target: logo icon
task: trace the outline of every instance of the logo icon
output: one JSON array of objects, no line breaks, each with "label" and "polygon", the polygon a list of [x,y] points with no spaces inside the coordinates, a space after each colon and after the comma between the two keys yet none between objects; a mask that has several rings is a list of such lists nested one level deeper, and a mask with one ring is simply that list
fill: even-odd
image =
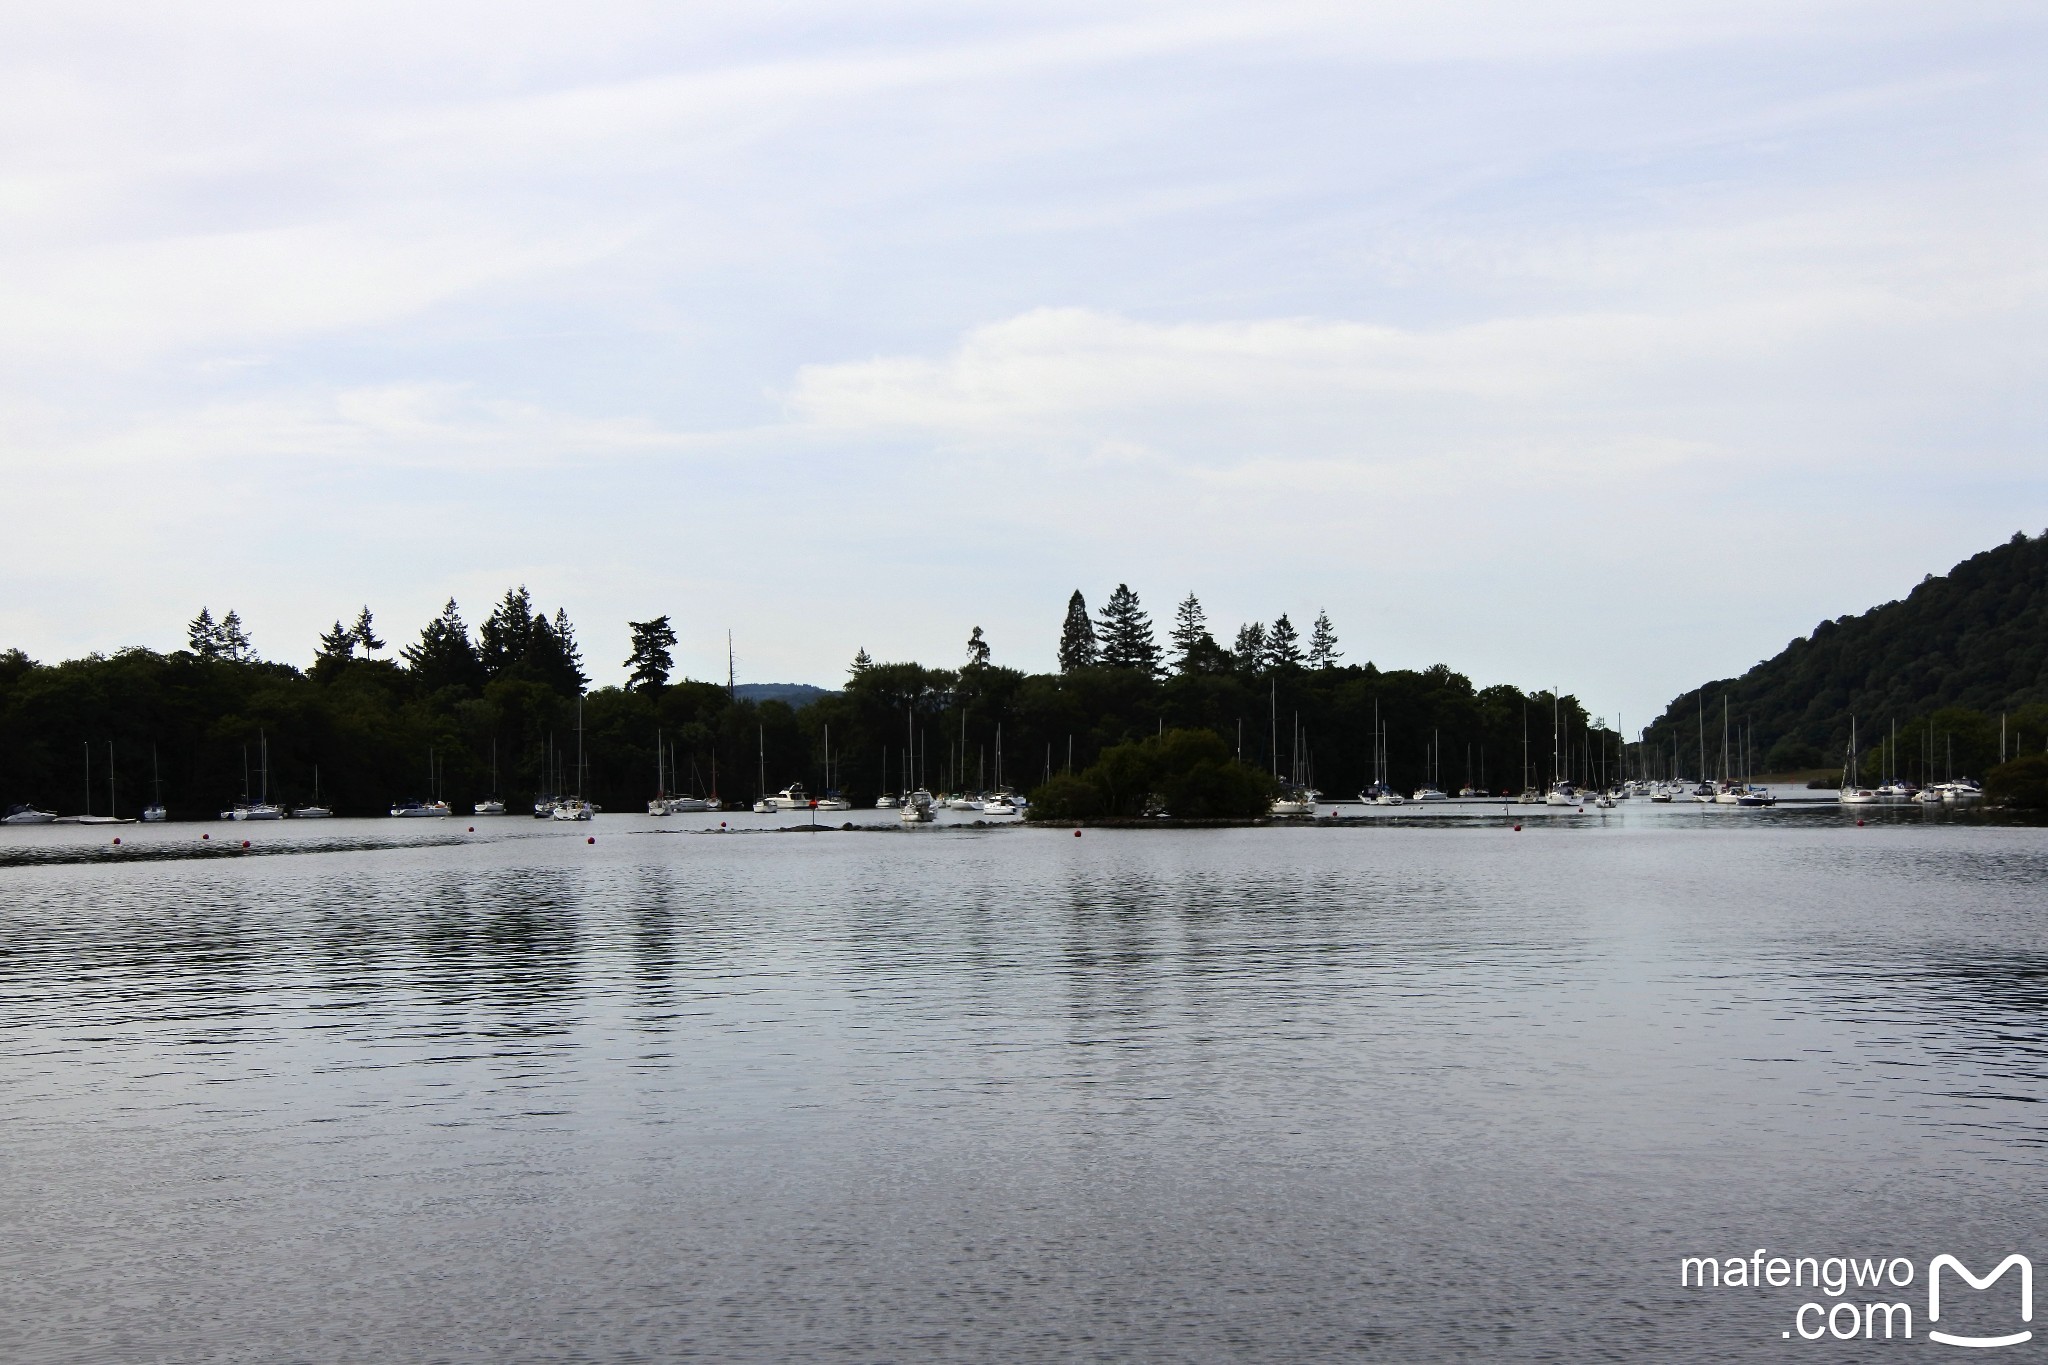
[{"label": "logo icon", "polygon": [[[1952,1269],[1971,1287],[1978,1290],[1987,1289],[2015,1266],[2019,1269],[2021,1321],[2030,1323],[2032,1318],[2032,1266],[2027,1256],[2015,1253],[2007,1257],[1989,1274],[1980,1278],[1953,1255],[1943,1254],[1934,1258],[1929,1267],[1928,1278],[1929,1305],[1928,1316],[1930,1324],[1939,1321],[1941,1273],[1944,1267]],[[1955,1335],[1935,1330],[1931,1326],[1927,1337],[1932,1341],[1958,1346],[1984,1348],[2024,1343],[2032,1338],[2031,1329],[1999,1337],[1976,1337]]]}]

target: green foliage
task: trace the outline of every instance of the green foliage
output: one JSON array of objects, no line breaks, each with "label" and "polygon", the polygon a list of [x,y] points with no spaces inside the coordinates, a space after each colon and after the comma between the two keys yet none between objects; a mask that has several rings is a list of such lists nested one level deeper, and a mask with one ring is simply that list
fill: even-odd
[{"label": "green foliage", "polygon": [[628,690],[658,688],[666,683],[673,669],[672,649],[678,640],[667,615],[649,621],[628,623],[631,640],[631,652],[624,665],[631,671],[626,686]]},{"label": "green foliage", "polygon": [[1812,633],[1739,677],[1706,684],[1675,699],[1648,731],[1649,748],[1668,757],[1674,738],[1686,769],[1696,768],[1700,711],[1706,711],[1709,769],[1715,768],[1723,697],[1735,721],[1751,726],[1753,752],[1776,756],[1782,743],[1798,746],[1785,754],[1819,752],[1838,765],[1848,745],[1852,716],[1865,754],[1874,753],[1897,722],[1899,739],[1892,776],[1939,781],[1948,771],[1952,747],[1954,774],[1982,773],[1998,759],[1998,716],[2048,704],[2048,538],[2016,534],[2009,542],[1963,561],[1944,576],[1927,578],[1904,599],[1819,624]]},{"label": "green foliage", "polygon": [[1305,657],[1299,643],[1299,635],[1286,614],[1281,614],[1266,633],[1265,642],[1264,667],[1269,670],[1292,670],[1301,667]]},{"label": "green foliage", "polygon": [[1071,672],[1096,666],[1099,657],[1097,636],[1082,593],[1076,588],[1069,600],[1058,649],[1058,663],[1062,672]]},{"label": "green foliage", "polygon": [[1984,788],[1987,801],[2010,808],[2037,810],[2048,809],[2048,753],[2034,752],[1991,768],[1985,775]]},{"label": "green foliage", "polygon": [[1311,668],[1324,669],[1334,667],[1337,660],[1342,657],[1342,652],[1336,648],[1338,642],[1333,625],[1326,611],[1319,610],[1311,631],[1307,662]]},{"label": "green foliage", "polygon": [[1161,654],[1148,613],[1143,612],[1137,593],[1121,582],[1099,614],[1100,621],[1097,634],[1100,645],[1100,662],[1103,667],[1141,672],[1149,677],[1159,674]]},{"label": "green foliage", "polygon": [[977,625],[973,627],[967,646],[967,659],[969,668],[979,668],[988,666],[991,658],[991,650],[984,636],[983,628]]},{"label": "green foliage", "polygon": [[1079,775],[1059,774],[1033,792],[1028,816],[1040,820],[1071,820],[1103,815],[1140,816],[1155,799],[1165,802],[1166,810],[1178,818],[1254,818],[1268,813],[1276,785],[1270,774],[1236,760],[1220,736],[1206,729],[1174,729],[1153,737],[1121,743],[1104,750],[1095,763]]},{"label": "green foliage", "polygon": [[442,613],[424,627],[419,642],[400,651],[417,685],[428,694],[451,688],[473,694],[485,681],[484,671],[454,599],[449,598]]}]

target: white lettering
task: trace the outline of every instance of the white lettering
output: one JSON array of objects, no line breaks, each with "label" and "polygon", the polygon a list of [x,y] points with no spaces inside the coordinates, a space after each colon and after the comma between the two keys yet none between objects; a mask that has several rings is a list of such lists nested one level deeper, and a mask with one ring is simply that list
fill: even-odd
[{"label": "white lettering", "polygon": [[[1834,1305],[1829,1311],[1827,1317],[1828,1332],[1838,1340],[1850,1340],[1857,1336],[1862,1325],[1860,1312],[1856,1304],[1841,1302]],[[1847,1315],[1847,1331],[1842,1330],[1837,1321],[1845,1311]]]},{"label": "white lettering", "polygon": [[1816,1302],[1802,1305],[1795,1317],[1795,1326],[1803,1340],[1818,1340],[1825,1334],[1825,1326],[1818,1326],[1811,1332],[1807,1332],[1804,1318],[1809,1311],[1819,1314],[1825,1313],[1824,1307]]}]

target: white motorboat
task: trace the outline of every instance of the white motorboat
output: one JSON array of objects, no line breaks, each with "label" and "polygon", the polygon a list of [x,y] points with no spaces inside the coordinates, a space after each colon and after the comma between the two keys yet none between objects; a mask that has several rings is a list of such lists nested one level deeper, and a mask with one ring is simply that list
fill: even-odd
[{"label": "white motorboat", "polygon": [[591,820],[598,808],[592,803],[571,796],[556,803],[551,815],[552,820],[570,822]]},{"label": "white motorboat", "polygon": [[481,816],[503,816],[506,812],[506,807],[504,802],[495,798],[491,798],[473,804],[473,814]]},{"label": "white motorboat", "polygon": [[310,804],[291,810],[291,817],[295,819],[308,819],[331,818],[335,815],[331,808],[317,804]]},{"label": "white motorboat", "polygon": [[1939,784],[1934,784],[1920,789],[1916,794],[1914,799],[1921,805],[1934,805],[1943,804],[1944,794]]},{"label": "white motorboat", "polygon": [[851,800],[839,795],[835,790],[815,799],[815,809],[822,811],[849,811],[853,809],[853,804]]},{"label": "white motorboat", "polygon": [[980,802],[977,798],[964,795],[956,795],[946,800],[942,803],[945,809],[971,812],[979,809]]},{"label": "white motorboat", "polygon": [[160,823],[168,820],[168,810],[160,804],[153,804],[144,809],[141,818],[144,823]]},{"label": "white motorboat", "polygon": [[1603,791],[1596,799],[1594,803],[1596,808],[1609,810],[1615,809],[1617,804],[1613,796]]},{"label": "white motorboat", "polygon": [[0,818],[0,824],[15,825],[44,824],[54,823],[58,818],[55,812],[45,811],[26,805],[17,805],[10,808],[5,816]]},{"label": "white motorboat", "polygon": [[1446,793],[1433,786],[1426,786],[1415,791],[1411,799],[1418,803],[1443,802],[1449,799]]},{"label": "white motorboat", "polygon": [[1018,806],[1008,794],[997,794],[983,801],[979,807],[982,814],[995,816],[1017,816],[1020,812]]},{"label": "white motorboat", "polygon": [[801,782],[780,790],[772,796],[763,799],[774,809],[783,811],[811,809],[811,799]]},{"label": "white motorboat", "polygon": [[774,814],[779,812],[781,808],[777,805],[773,797],[762,797],[754,802],[751,809],[754,813],[769,814]]},{"label": "white motorboat", "polygon": [[905,794],[900,806],[898,817],[903,824],[923,824],[936,822],[934,798],[928,790],[920,788]]},{"label": "white motorboat", "polygon": [[1943,802],[1949,804],[1966,804],[1982,800],[1983,794],[1977,783],[1968,779],[1960,779],[1955,781],[1943,784]]},{"label": "white motorboat", "polygon": [[885,793],[877,798],[874,808],[878,810],[887,810],[898,809],[902,804],[897,797],[891,794]]}]

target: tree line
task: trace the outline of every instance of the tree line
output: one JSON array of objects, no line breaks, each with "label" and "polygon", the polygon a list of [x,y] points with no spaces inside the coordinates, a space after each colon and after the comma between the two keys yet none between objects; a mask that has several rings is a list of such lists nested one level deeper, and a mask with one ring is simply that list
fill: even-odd
[{"label": "tree line", "polygon": [[[1581,781],[1613,768],[1619,737],[1592,722],[1576,699],[1502,685],[1480,688],[1445,664],[1411,671],[1345,661],[1327,612],[1303,635],[1286,616],[1238,627],[1227,648],[1216,639],[1194,594],[1181,601],[1162,642],[1136,592],[1121,583],[1093,613],[1077,589],[1057,630],[1057,672],[1031,673],[1002,665],[985,630],[973,627],[958,666],[877,661],[859,649],[839,690],[801,708],[736,696],[724,684],[676,677],[672,618],[631,622],[625,684],[591,690],[574,627],[563,610],[545,611],[524,586],[509,589],[473,629],[452,599],[409,643],[390,651],[367,607],[323,633],[305,667],[263,659],[236,612],[194,618],[183,651],[132,650],[40,665],[18,650],[0,653],[0,800],[77,810],[87,798],[82,752],[113,744],[123,814],[151,795],[153,768],[174,818],[211,816],[244,792],[244,767],[267,750],[269,795],[293,804],[319,793],[344,813],[377,813],[401,797],[440,795],[459,806],[495,794],[518,808],[538,793],[576,790],[612,810],[637,810],[655,790],[658,756],[669,786],[740,802],[799,781],[814,792],[836,787],[861,804],[910,784],[941,790],[1038,789],[1056,775],[1084,776],[1110,757],[1117,774],[1102,799],[1117,810],[1167,792],[1129,791],[1135,772],[1176,788],[1186,809],[1250,799],[1240,766],[1261,775],[1302,773],[1331,795],[1350,795],[1372,779],[1376,750],[1397,788],[1418,786],[1433,769],[1446,785],[1502,790],[1552,780],[1550,721],[1555,700],[1570,736],[1561,773]],[[584,771],[576,771],[579,713]],[[89,797],[104,812],[104,786]]]}]

